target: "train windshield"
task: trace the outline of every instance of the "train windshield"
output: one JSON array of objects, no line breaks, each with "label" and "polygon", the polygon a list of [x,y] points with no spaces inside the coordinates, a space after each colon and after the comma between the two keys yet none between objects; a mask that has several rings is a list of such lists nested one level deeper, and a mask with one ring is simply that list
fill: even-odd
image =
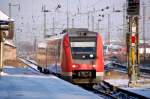
[{"label": "train windshield", "polygon": [[72,55],[73,59],[95,59],[96,55],[96,37],[82,38],[84,37],[81,38],[73,37],[71,38],[70,39],[70,43]]}]

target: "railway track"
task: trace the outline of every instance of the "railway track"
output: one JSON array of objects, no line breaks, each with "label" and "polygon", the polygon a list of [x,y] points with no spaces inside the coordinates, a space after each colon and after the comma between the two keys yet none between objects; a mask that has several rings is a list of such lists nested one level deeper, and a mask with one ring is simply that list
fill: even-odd
[{"label": "railway track", "polygon": [[[118,69],[123,71],[127,71],[127,66],[117,63],[112,63],[113,67],[112,69]],[[140,72],[146,74],[150,75],[148,74],[150,74],[150,69],[144,68],[140,68]]]},{"label": "railway track", "polygon": [[149,99],[149,98],[142,95],[137,94],[129,91],[122,88],[116,87],[112,85],[105,81],[103,81],[104,85],[105,85],[110,89],[112,90],[109,91],[109,95],[110,94],[117,99]]},{"label": "railway track", "polygon": [[98,90],[97,88],[85,87],[81,87],[84,89],[92,92],[98,95],[99,96],[104,98],[105,99],[118,99],[116,97],[109,93],[103,90],[104,89]]},{"label": "railway track", "polygon": [[87,85],[83,86],[78,85],[81,87],[86,90],[91,91],[93,93],[97,94],[99,96],[104,98],[105,99],[119,99],[111,93],[113,93],[113,87],[109,87],[105,84],[102,82],[104,82],[103,80],[100,84],[96,85],[95,85],[92,87]]},{"label": "railway track", "polygon": [[117,87],[114,86],[105,81],[101,81],[103,82],[99,85],[96,85],[98,86],[94,88],[88,87],[84,87],[84,89],[88,90],[94,93],[99,95],[105,99],[149,99],[149,98],[142,95],[137,94],[133,92],[131,92],[127,90]]},{"label": "railway track", "polygon": [[[127,67],[124,65],[122,65],[118,63],[112,63],[112,66],[110,66],[106,65],[105,68],[106,71],[112,71],[110,70],[116,71],[122,73],[127,74]],[[149,74],[150,76],[150,69],[144,68],[140,68],[140,77],[144,77],[145,78],[150,79]]]}]

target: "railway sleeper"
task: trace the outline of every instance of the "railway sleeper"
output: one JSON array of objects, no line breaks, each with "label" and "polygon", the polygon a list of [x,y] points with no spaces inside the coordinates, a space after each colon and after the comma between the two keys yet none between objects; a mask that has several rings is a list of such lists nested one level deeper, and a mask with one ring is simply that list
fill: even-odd
[{"label": "railway sleeper", "polygon": [[105,83],[101,82],[99,87],[98,90],[100,90],[106,93],[111,94],[113,90],[111,90],[111,88],[107,85]]}]

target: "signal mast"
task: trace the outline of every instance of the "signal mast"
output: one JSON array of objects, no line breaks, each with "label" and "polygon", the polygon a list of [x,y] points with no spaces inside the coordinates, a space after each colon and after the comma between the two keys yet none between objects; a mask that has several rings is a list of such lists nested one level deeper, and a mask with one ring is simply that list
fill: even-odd
[{"label": "signal mast", "polygon": [[128,22],[128,29],[126,37],[127,43],[127,57],[128,73],[129,81],[128,86],[131,87],[135,87],[137,85],[137,81],[139,76],[139,59],[140,61],[139,56],[139,28],[138,30],[139,23],[138,25],[139,21],[139,16],[140,0],[127,0],[128,4],[127,12]]}]

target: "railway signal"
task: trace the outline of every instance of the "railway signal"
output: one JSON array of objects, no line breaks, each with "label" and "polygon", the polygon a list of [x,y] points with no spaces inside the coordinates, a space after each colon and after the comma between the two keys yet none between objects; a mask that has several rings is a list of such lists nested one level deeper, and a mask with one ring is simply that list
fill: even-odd
[{"label": "railway signal", "polygon": [[136,86],[138,77],[139,75],[139,43],[138,45],[139,41],[139,35],[138,30],[139,16],[140,0],[128,0],[128,6],[127,10],[128,18],[128,26],[127,39],[126,37],[127,41],[127,55],[128,71],[129,81],[128,85],[129,87],[133,87]]}]

